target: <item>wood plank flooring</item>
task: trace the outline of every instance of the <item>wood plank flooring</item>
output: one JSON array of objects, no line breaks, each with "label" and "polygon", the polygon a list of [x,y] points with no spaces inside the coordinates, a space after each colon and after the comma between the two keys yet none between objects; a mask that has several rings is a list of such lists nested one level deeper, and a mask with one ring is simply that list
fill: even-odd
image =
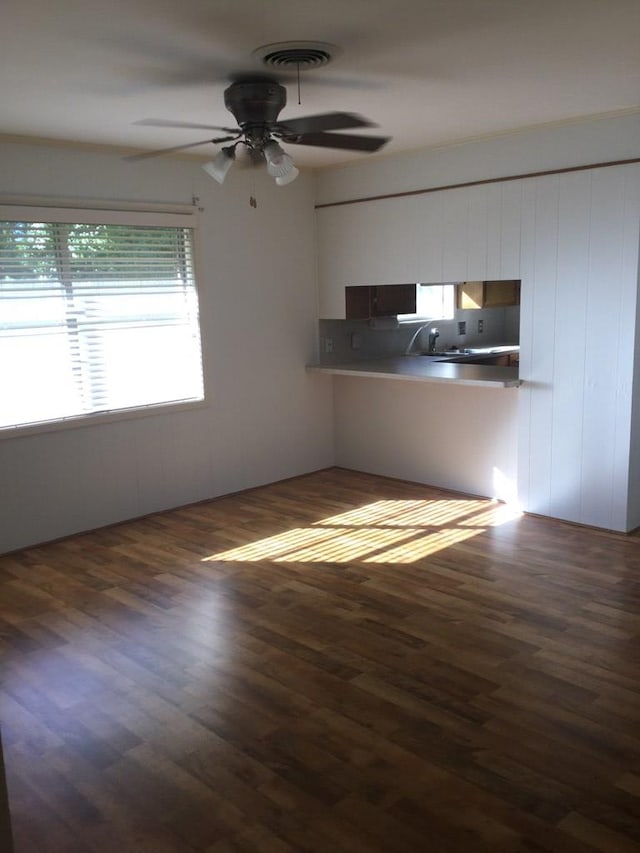
[{"label": "wood plank flooring", "polygon": [[534,518],[516,518],[500,505],[401,482],[335,469],[0,557],[0,714],[16,853],[299,853],[432,853],[640,851],[640,539]]}]

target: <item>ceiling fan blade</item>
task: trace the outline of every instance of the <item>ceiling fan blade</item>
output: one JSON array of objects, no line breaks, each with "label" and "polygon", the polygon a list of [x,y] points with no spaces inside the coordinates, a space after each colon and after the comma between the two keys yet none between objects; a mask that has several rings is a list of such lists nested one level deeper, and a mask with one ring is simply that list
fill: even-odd
[{"label": "ceiling fan blade", "polygon": [[295,134],[303,134],[321,131],[375,126],[373,123],[362,117],[352,113],[338,112],[327,113],[291,119],[279,123],[278,130],[282,129],[283,137],[288,132]]},{"label": "ceiling fan blade", "polygon": [[216,139],[209,139],[177,146],[131,155],[124,157],[125,161],[133,162],[172,153],[194,147],[211,143],[216,144],[237,139],[237,134],[236,135],[224,137]]},{"label": "ceiling fan blade", "polygon": [[232,128],[202,124],[158,119],[147,119],[134,122],[135,125],[141,125],[146,126],[183,128],[192,129],[218,130],[228,133],[234,133],[239,132],[236,128]]},{"label": "ceiling fan blade", "polygon": [[377,151],[389,141],[391,137],[380,137],[333,133],[316,132],[318,133],[306,133],[292,139],[284,140],[289,144],[296,144],[359,151],[372,152]]}]

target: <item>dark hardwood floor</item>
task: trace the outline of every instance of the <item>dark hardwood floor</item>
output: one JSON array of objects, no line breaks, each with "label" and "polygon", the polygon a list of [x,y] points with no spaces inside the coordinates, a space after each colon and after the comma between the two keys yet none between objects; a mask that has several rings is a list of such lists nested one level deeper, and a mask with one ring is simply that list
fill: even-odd
[{"label": "dark hardwood floor", "polygon": [[203,504],[150,517],[0,558],[0,713],[16,853],[194,853],[230,853],[476,851],[640,851],[640,540],[536,518],[518,518],[498,504],[342,470],[330,470]]}]

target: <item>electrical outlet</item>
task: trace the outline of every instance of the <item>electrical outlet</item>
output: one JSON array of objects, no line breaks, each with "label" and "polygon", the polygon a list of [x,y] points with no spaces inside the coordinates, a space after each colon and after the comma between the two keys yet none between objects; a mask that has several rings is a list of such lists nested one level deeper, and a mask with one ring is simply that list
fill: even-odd
[{"label": "electrical outlet", "polygon": [[484,324],[483,323],[483,319],[478,319],[477,324],[477,329],[478,333],[482,333]]},{"label": "electrical outlet", "polygon": [[332,353],[333,351],[333,343],[334,343],[332,338],[327,337],[325,338],[324,339],[324,352],[327,353]]},{"label": "electrical outlet", "polygon": [[466,333],[466,321],[459,321],[458,324],[458,335],[465,335]]},{"label": "electrical outlet", "polygon": [[362,335],[359,333],[352,333],[351,338],[351,347],[353,350],[357,350],[361,348],[362,344]]}]

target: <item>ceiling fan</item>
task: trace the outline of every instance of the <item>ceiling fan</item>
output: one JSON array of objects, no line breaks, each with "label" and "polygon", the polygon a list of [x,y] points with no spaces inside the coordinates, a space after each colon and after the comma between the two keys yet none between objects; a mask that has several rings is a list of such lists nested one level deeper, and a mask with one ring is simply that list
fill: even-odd
[{"label": "ceiling fan", "polygon": [[245,146],[253,162],[266,161],[267,170],[279,186],[292,182],[298,174],[292,158],[280,145],[280,141],[288,144],[327,147],[353,151],[376,152],[389,141],[389,137],[336,133],[331,131],[376,126],[371,122],[353,113],[333,112],[279,121],[278,116],[286,104],[287,96],[285,87],[267,76],[236,80],[224,92],[225,106],[236,118],[237,128],[232,128],[154,119],[141,120],[138,124],[165,127],[203,129],[221,131],[227,135],[131,156],[127,160],[140,160],[211,143],[215,145],[227,142],[232,143],[222,148],[213,159],[202,167],[217,181],[222,184],[234,161],[237,145]]}]

